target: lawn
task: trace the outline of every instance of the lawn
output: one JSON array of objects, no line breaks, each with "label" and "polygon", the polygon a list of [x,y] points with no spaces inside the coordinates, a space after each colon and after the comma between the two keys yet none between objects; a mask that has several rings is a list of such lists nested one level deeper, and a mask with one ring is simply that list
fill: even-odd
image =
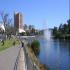
[{"label": "lawn", "polygon": [[0,44],[0,51],[4,50],[10,47],[13,47],[13,43],[15,40],[15,45],[21,44],[20,43],[20,41],[16,39],[9,39],[11,40],[7,39],[4,44],[3,46],[1,41]]}]

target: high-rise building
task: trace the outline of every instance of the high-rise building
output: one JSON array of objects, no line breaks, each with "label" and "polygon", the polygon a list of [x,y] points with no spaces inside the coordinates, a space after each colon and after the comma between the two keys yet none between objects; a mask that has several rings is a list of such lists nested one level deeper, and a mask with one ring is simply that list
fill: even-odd
[{"label": "high-rise building", "polygon": [[14,24],[15,32],[18,32],[16,31],[20,32],[20,30],[23,30],[23,25],[22,18],[22,14],[20,13],[15,13],[14,16]]}]

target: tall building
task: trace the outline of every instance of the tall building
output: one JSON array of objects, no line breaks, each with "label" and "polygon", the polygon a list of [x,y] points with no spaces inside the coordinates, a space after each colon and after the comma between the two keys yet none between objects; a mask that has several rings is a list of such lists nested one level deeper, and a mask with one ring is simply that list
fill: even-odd
[{"label": "tall building", "polygon": [[20,13],[15,13],[14,16],[14,24],[15,32],[17,32],[18,30],[18,32],[22,31],[23,33],[23,25],[22,18],[22,14]]}]

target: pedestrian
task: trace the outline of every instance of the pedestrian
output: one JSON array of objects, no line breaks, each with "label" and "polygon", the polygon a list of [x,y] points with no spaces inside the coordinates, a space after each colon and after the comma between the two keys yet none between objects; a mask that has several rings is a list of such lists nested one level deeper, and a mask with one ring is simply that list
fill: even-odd
[{"label": "pedestrian", "polygon": [[4,40],[0,41],[2,42],[2,47],[4,44]]},{"label": "pedestrian", "polygon": [[24,42],[20,42],[22,43],[22,47],[24,47]]}]

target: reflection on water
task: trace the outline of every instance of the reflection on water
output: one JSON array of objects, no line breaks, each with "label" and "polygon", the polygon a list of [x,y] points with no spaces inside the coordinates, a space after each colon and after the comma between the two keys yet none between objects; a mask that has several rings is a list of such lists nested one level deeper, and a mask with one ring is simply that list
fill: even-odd
[{"label": "reflection on water", "polygon": [[48,67],[52,69],[53,70],[70,70],[70,66],[69,68],[70,62],[70,41],[68,40],[64,41],[66,40],[55,40],[53,39],[49,40],[44,38],[45,37],[40,37],[39,40],[41,45],[40,49],[40,53],[39,57],[40,61],[41,62],[47,66]]}]

